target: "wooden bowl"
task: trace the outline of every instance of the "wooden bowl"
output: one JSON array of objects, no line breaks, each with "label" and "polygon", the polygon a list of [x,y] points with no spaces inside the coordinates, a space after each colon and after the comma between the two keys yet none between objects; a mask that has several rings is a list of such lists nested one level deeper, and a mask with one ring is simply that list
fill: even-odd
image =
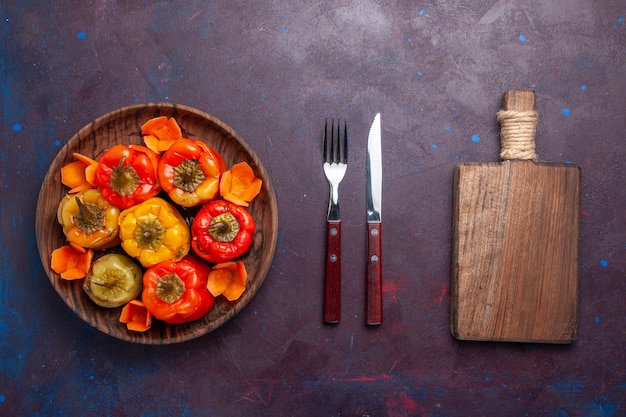
[{"label": "wooden bowl", "polygon": [[[45,177],[39,194],[36,217],[36,235],[40,257],[48,277],[56,291],[63,300],[79,317],[98,330],[122,340],[144,344],[169,344],[190,340],[209,333],[224,324],[244,308],[260,288],[272,263],[278,232],[277,204],[272,184],[261,162],[253,150],[233,129],[214,117],[190,107],[165,103],[150,103],[122,108],[97,119],[80,130],[60,151],[52,163]],[[263,182],[262,190],[248,208],[256,223],[255,237],[251,250],[242,259],[248,272],[247,289],[237,301],[229,302],[222,296],[217,297],[213,309],[202,320],[173,326],[154,319],[151,329],[145,332],[128,331],[125,324],[119,322],[121,308],[111,309],[99,307],[89,299],[82,289],[83,280],[68,281],[63,279],[50,268],[52,250],[67,244],[56,214],[59,202],[69,189],[61,183],[60,170],[65,164],[75,160],[72,153],[76,152],[97,159],[110,147],[117,144],[142,144],[141,125],[151,118],[162,115],[174,117],[189,138],[202,140],[222,155],[228,167],[245,160]],[[107,251],[96,251],[95,258]]]}]

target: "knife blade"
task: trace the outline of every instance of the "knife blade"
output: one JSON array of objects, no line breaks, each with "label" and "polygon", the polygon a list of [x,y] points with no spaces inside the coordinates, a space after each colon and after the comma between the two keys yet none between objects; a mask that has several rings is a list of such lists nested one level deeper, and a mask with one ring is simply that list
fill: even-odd
[{"label": "knife blade", "polygon": [[381,144],[382,140],[381,125],[381,115],[377,112],[369,131],[366,160],[367,190],[366,188],[368,241],[366,289],[366,324],[371,325],[378,325],[382,323],[382,276],[381,235],[382,177],[382,155]]}]

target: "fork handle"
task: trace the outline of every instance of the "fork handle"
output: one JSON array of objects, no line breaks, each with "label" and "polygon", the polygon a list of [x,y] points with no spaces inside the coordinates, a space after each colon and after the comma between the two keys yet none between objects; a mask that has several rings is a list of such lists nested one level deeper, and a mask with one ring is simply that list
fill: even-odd
[{"label": "fork handle", "polygon": [[366,291],[366,323],[369,325],[378,325],[382,323],[382,314],[383,310],[382,303],[382,283],[381,226],[380,222],[368,223],[368,245],[367,268]]},{"label": "fork handle", "polygon": [[341,221],[327,221],[327,247],[324,302],[324,321],[327,323],[339,323],[341,314]]}]

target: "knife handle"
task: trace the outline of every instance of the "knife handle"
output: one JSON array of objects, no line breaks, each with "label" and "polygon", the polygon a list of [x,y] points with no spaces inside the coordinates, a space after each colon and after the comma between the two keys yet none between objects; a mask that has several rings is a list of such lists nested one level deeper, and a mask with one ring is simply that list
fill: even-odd
[{"label": "knife handle", "polygon": [[340,321],[341,311],[341,221],[327,221],[327,247],[324,304],[324,321],[327,323],[337,323]]},{"label": "knife handle", "polygon": [[367,262],[366,301],[366,323],[369,325],[378,325],[382,323],[382,282],[381,229],[381,223],[368,223],[368,251]]}]

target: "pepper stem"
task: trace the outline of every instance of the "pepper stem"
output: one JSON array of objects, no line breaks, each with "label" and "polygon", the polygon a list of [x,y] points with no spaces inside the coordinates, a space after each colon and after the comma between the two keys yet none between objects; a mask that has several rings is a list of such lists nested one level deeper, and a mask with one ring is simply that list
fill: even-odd
[{"label": "pepper stem", "polygon": [[216,242],[231,242],[236,238],[241,228],[239,222],[234,215],[229,212],[226,212],[214,217],[207,229],[207,231]]},{"label": "pepper stem", "polygon": [[136,170],[130,165],[123,165],[127,156],[122,156],[117,166],[115,166],[112,170],[109,182],[109,186],[115,191],[122,196],[128,196],[132,195],[141,183],[142,181]]},{"label": "pepper stem", "polygon": [[84,205],[80,199],[79,197],[75,197],[75,200],[77,204],[79,210],[79,214],[84,217],[87,217],[88,215],[87,211]]},{"label": "pepper stem", "polygon": [[224,221],[222,221],[212,222],[208,229],[209,233],[213,234],[211,235],[218,234],[223,234],[227,232],[229,227],[228,223]]},{"label": "pepper stem", "polygon": [[194,159],[186,159],[174,168],[173,185],[187,192],[192,192],[205,181],[206,177],[199,164],[199,161]]},{"label": "pepper stem", "polygon": [[177,301],[184,295],[186,288],[183,281],[176,273],[172,272],[163,276],[158,279],[156,289],[156,297],[167,304],[171,304]]},{"label": "pepper stem", "polygon": [[100,207],[95,204],[82,202],[80,198],[76,195],[75,200],[78,207],[78,212],[73,217],[72,221],[83,233],[90,234],[105,228],[105,211]]},{"label": "pepper stem", "polygon": [[151,250],[156,251],[162,246],[166,230],[161,224],[158,219],[148,219],[144,221],[138,221],[135,228],[133,236],[136,241],[139,248],[147,248]]}]

